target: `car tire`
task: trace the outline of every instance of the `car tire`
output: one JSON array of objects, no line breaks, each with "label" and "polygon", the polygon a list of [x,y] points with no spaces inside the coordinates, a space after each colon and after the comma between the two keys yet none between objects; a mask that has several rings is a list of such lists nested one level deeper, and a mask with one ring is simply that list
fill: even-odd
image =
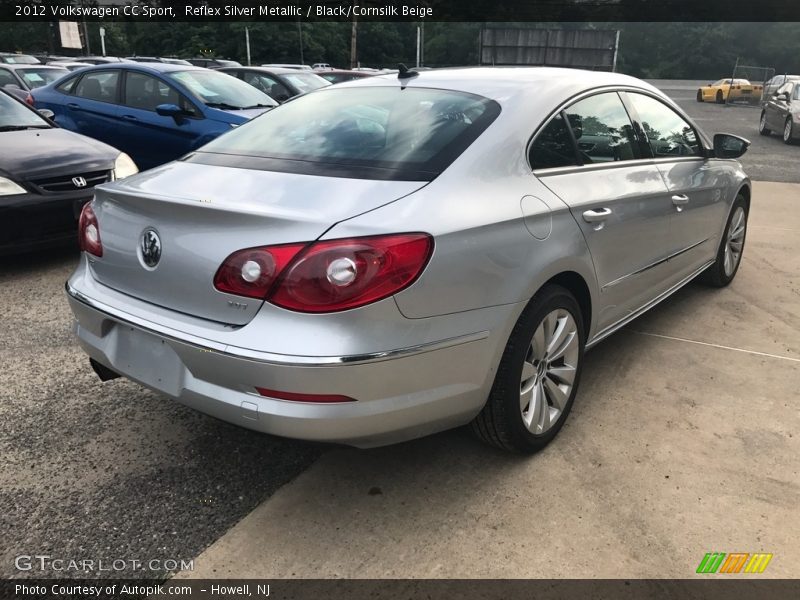
[{"label": "car tire", "polygon": [[563,287],[556,285],[546,285],[532,298],[515,325],[502,356],[488,400],[481,412],[471,423],[472,432],[484,442],[510,452],[531,454],[544,448],[558,433],[568,416],[577,393],[582,368],[585,344],[585,334],[581,310],[573,295]]},{"label": "car tire", "polygon": [[703,103],[701,102],[705,101],[703,99],[703,95],[702,90],[698,90],[697,93],[696,98],[697,102]]},{"label": "car tire", "polygon": [[766,112],[762,111],[760,118],[759,125],[759,133],[764,136],[768,136],[771,134],[771,130],[766,127]]},{"label": "car tire", "polygon": [[733,204],[728,218],[723,236],[719,246],[715,262],[701,275],[701,279],[704,283],[716,287],[724,287],[732,282],[738,271],[745,244],[747,228],[748,207],[744,197],[740,192],[736,198]]},{"label": "car tire", "polygon": [[787,117],[784,127],[782,138],[784,143],[790,145],[794,144],[794,138],[793,123],[791,117]]},{"label": "car tire", "polygon": [[716,103],[719,104],[723,104],[725,101],[723,94],[723,93],[720,89],[716,94]]}]

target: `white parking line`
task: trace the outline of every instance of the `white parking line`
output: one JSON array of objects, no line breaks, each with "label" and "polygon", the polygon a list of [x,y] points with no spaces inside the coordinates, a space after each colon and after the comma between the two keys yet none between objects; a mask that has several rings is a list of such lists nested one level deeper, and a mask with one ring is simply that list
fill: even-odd
[{"label": "white parking line", "polygon": [[678,341],[717,348],[740,352],[750,354],[800,363],[800,358],[796,358],[744,349],[694,340],[671,336],[639,331],[631,329],[626,329],[626,331],[641,335]]}]

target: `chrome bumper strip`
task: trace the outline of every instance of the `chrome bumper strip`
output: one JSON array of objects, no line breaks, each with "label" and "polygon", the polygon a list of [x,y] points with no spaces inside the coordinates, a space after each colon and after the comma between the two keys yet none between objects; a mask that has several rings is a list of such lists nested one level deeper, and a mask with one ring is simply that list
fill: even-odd
[{"label": "chrome bumper strip", "polygon": [[398,349],[354,355],[336,356],[312,356],[290,355],[257,351],[229,345],[165,327],[126,313],[86,296],[66,282],[65,287],[67,295],[95,310],[107,315],[114,320],[130,325],[162,337],[171,339],[180,343],[197,347],[201,351],[214,352],[235,358],[284,366],[320,367],[372,363],[443,349],[484,339],[489,336],[488,330]]}]

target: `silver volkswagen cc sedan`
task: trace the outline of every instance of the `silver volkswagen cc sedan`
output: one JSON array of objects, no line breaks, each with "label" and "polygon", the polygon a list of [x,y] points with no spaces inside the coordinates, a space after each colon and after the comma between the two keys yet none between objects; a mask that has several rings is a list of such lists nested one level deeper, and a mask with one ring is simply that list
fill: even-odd
[{"label": "silver volkswagen cc sedan", "polygon": [[561,429],[577,393],[585,351],[698,276],[718,287],[732,282],[742,258],[752,185],[737,161],[750,142],[725,133],[709,138],[668,97],[641,80],[617,74],[547,68],[472,68],[394,74],[341,84],[299,97],[174,162],[98,188],[80,218],[81,263],[66,285],[80,343],[102,380],[122,376],[205,413],[248,428],[282,436],[371,447],[400,441],[467,424],[485,441],[511,451],[530,452],[543,448]]}]

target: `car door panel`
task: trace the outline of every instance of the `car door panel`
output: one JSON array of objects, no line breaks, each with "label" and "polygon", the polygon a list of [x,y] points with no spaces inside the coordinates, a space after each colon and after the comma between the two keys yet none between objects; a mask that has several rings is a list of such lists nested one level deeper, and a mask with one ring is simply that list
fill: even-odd
[{"label": "car door panel", "polygon": [[159,115],[155,109],[160,104],[179,104],[182,100],[177,91],[158,79],[150,75],[129,70],[126,75],[123,96],[123,104],[120,109],[119,116],[120,125],[124,132],[125,150],[142,170],[176,159],[193,149],[195,142],[201,134],[200,127],[201,119],[184,116],[173,117]]},{"label": "car door panel", "polygon": [[68,127],[70,123],[76,132],[83,134],[116,147],[120,145],[123,133],[120,129],[118,119],[120,108],[117,104],[119,75],[119,71],[95,71],[84,75],[75,87],[74,95],[65,97],[65,104],[63,112],[65,117],[63,124]]},{"label": "car door panel", "polygon": [[670,268],[670,283],[677,282],[715,255],[717,224],[724,219],[725,206],[722,200],[722,189],[727,184],[720,170],[715,168],[715,162],[705,157],[699,134],[688,121],[671,107],[653,97],[642,93],[626,92],[624,97],[654,158],[654,162],[670,194],[670,234],[668,243]]},{"label": "car door panel", "polygon": [[645,163],[562,174],[539,176],[542,182],[568,205],[585,238],[594,263],[601,303],[596,330],[601,331],[629,315],[665,289],[664,281],[671,279],[666,259],[669,253],[669,224],[671,209],[666,187],[658,169],[653,164]]}]

